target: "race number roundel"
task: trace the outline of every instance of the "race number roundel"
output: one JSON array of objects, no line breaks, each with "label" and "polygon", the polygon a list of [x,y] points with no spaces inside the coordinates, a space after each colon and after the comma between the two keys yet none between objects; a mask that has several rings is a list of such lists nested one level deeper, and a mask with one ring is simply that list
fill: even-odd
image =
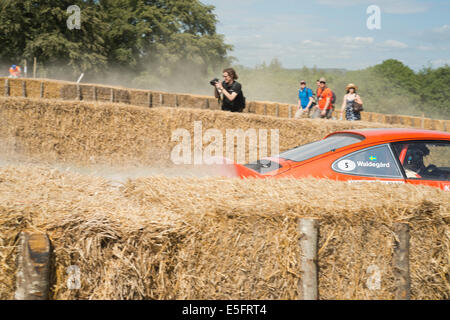
[{"label": "race number roundel", "polygon": [[340,170],[345,171],[353,171],[356,167],[356,165],[354,161],[350,160],[341,160],[337,165]]}]

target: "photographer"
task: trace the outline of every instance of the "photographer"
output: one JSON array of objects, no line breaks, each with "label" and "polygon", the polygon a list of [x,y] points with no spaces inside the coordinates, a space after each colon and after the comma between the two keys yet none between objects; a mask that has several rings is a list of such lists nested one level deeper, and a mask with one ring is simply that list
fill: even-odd
[{"label": "photographer", "polygon": [[220,82],[217,78],[210,82],[216,87],[215,94],[218,99],[220,94],[224,95],[223,96],[222,103],[222,110],[226,111],[237,112],[242,112],[245,107],[245,98],[242,91],[241,84],[237,82],[238,76],[233,68],[228,68],[223,70],[224,81]]}]

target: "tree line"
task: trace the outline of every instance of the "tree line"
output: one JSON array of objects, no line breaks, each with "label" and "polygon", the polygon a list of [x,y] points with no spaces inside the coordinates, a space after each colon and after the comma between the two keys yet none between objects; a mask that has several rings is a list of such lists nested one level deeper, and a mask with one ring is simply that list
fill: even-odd
[{"label": "tree line", "polygon": [[[66,80],[76,80],[81,73],[85,74],[83,81],[159,90],[205,94],[213,94],[209,81],[211,77],[220,77],[223,67],[233,66],[232,46],[225,43],[224,37],[216,32],[217,19],[213,6],[203,4],[198,0],[2,0],[0,4],[0,63],[22,65],[22,61],[27,60],[29,69],[35,56],[38,62],[38,76]],[[353,71],[311,68],[289,69],[283,68],[279,60],[275,59],[268,64],[264,63],[252,68],[234,65],[240,77],[247,100],[261,100],[296,103],[299,80],[307,80],[309,87],[315,88],[315,80],[324,77],[338,98],[337,107],[341,104],[345,86],[349,83],[355,83],[365,103],[365,111],[406,114],[446,119],[450,119],[450,66],[435,68],[428,66],[417,72],[397,60],[391,59],[366,69]],[[80,29],[69,29],[66,23],[71,14],[66,9],[75,4],[81,11]]]},{"label": "tree line", "polygon": [[251,100],[274,101],[289,103],[297,103],[297,94],[300,80],[307,80],[307,86],[315,90],[315,81],[321,77],[326,77],[328,86],[335,92],[337,99],[336,107],[340,108],[347,84],[352,83],[357,85],[361,96],[364,102],[366,111],[394,114],[402,114],[428,117],[442,119],[450,119],[450,66],[446,65],[438,68],[427,66],[416,72],[398,60],[392,59],[386,60],[379,64],[360,70],[320,69],[316,67],[310,68],[304,67],[300,69],[284,69],[278,59],[274,59],[268,64],[264,63],[253,68],[240,66],[236,68],[241,76],[241,80],[244,89]]},{"label": "tree line", "polygon": [[[0,7],[0,61],[11,64],[21,64],[24,59],[31,62],[36,56],[42,77],[56,75],[60,78],[74,78],[85,72],[85,79],[90,80],[108,79],[115,76],[123,82],[125,75],[135,78],[148,75],[156,79],[164,78],[168,79],[182,73],[185,66],[189,66],[195,76],[203,76],[230,62],[228,54],[232,47],[224,42],[224,36],[216,33],[217,18],[213,12],[214,6],[203,5],[199,0],[16,0],[2,0]],[[68,29],[67,20],[71,17],[66,8],[73,5],[79,6],[81,13],[80,29]]]}]

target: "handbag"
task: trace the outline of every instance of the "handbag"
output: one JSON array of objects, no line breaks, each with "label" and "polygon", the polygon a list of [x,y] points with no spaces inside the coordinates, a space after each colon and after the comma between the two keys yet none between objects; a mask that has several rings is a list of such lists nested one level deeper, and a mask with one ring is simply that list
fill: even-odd
[{"label": "handbag", "polygon": [[354,113],[355,112],[360,112],[364,110],[363,107],[363,105],[358,103],[355,101],[353,101],[353,105],[352,105]]}]

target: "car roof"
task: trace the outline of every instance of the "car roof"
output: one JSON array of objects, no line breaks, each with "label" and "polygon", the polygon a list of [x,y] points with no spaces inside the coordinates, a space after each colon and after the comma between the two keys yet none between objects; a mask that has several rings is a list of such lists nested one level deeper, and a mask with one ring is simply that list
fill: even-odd
[{"label": "car roof", "polygon": [[375,129],[357,129],[337,131],[326,136],[327,137],[331,136],[335,134],[344,133],[356,134],[365,137],[364,142],[388,141],[405,140],[450,140],[450,133],[446,132],[430,130],[419,129],[401,128],[377,128]]}]

